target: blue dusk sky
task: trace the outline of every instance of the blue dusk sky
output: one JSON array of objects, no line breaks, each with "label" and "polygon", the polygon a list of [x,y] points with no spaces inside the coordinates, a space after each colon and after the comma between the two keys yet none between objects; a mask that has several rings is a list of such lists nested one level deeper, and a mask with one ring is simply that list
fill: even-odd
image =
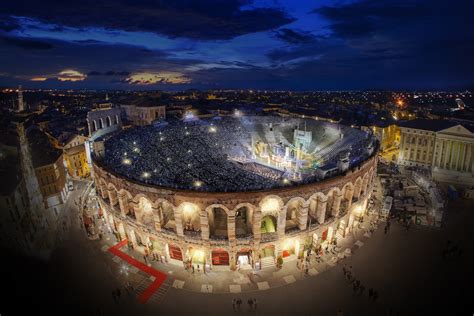
[{"label": "blue dusk sky", "polygon": [[0,8],[0,86],[10,87],[20,84],[28,88],[119,89],[141,90],[146,89],[181,90],[190,88],[205,89],[338,90],[381,89],[464,89],[474,87],[474,20],[472,16],[474,1],[404,0],[332,0],[317,1],[297,0],[199,0],[194,1],[124,0],[72,0],[17,0],[3,2]]}]

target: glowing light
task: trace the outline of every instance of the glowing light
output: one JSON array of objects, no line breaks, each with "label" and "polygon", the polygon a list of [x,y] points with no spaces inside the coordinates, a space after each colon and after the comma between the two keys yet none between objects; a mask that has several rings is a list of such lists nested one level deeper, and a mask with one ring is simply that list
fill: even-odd
[{"label": "glowing light", "polygon": [[142,175],[143,178],[149,178],[150,177],[150,173],[148,172],[144,172]]},{"label": "glowing light", "polygon": [[288,184],[289,182],[290,181],[286,178],[284,178],[283,181],[284,184]]},{"label": "glowing light", "polygon": [[234,116],[239,118],[240,117],[244,116],[243,115],[243,113],[239,110],[235,110],[234,112]]},{"label": "glowing light", "polygon": [[131,160],[127,158],[126,158],[122,160],[122,163],[125,165],[131,165]]},{"label": "glowing light", "polygon": [[280,206],[279,207],[279,202],[277,199],[273,198],[269,198],[262,204],[261,208],[262,212],[269,211],[278,210]]},{"label": "glowing light", "polygon": [[214,133],[218,130],[213,126],[212,125],[209,129],[210,134],[211,133]]},{"label": "glowing light", "polygon": [[191,203],[185,202],[182,207],[183,213],[184,216],[188,217],[192,215],[197,209],[197,206]]},{"label": "glowing light", "polygon": [[203,184],[203,182],[198,180],[194,182],[194,186],[197,187],[201,187]]},{"label": "glowing light", "polygon": [[139,148],[136,147],[132,150],[135,152],[139,152]]}]

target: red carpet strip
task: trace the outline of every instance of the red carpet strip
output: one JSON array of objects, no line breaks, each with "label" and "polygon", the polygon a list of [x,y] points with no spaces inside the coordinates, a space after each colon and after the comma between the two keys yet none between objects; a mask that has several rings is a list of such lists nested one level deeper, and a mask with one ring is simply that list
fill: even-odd
[{"label": "red carpet strip", "polygon": [[145,264],[126,254],[119,249],[127,244],[127,240],[126,239],[113,246],[108,249],[108,251],[115,255],[119,257],[130,264],[154,277],[155,277],[155,281],[147,288],[143,292],[139,297],[138,300],[141,303],[146,303],[149,299],[167,278],[167,275]]}]

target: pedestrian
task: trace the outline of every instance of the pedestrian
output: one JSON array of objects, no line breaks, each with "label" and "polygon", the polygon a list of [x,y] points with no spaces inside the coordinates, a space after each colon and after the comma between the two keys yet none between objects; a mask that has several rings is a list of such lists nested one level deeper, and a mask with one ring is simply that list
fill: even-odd
[{"label": "pedestrian", "polygon": [[116,295],[115,290],[112,290],[112,296],[115,303],[117,303],[117,299]]},{"label": "pedestrian", "polygon": [[192,269],[192,273],[196,272],[195,271],[194,265],[191,265]]},{"label": "pedestrian", "polygon": [[369,300],[372,299],[373,294],[373,290],[371,287],[368,291],[369,295]]},{"label": "pedestrian", "polygon": [[248,301],[249,309],[252,310],[253,308],[253,299],[249,298]]},{"label": "pedestrian", "polygon": [[146,255],[143,255],[144,261],[147,265],[148,263]]},{"label": "pedestrian", "polygon": [[117,296],[120,300],[121,294],[120,288],[117,288],[116,292],[117,294]]},{"label": "pedestrian", "polygon": [[257,310],[257,300],[255,297],[253,300],[253,305],[255,310]]},{"label": "pedestrian", "polygon": [[376,290],[375,292],[374,290],[373,297],[374,303],[377,299],[378,297],[378,293]]},{"label": "pedestrian", "polygon": [[347,274],[347,271],[346,266],[345,264],[342,269],[343,271],[344,276],[348,275]]},{"label": "pedestrian", "polygon": [[236,311],[236,299],[234,298],[233,297],[232,302],[233,310]]},{"label": "pedestrian", "polygon": [[365,288],[362,284],[359,289],[360,291],[359,290],[361,296],[362,295],[363,295]]},{"label": "pedestrian", "polygon": [[240,307],[242,303],[242,301],[239,297],[237,300],[237,305],[239,311],[240,309]]}]

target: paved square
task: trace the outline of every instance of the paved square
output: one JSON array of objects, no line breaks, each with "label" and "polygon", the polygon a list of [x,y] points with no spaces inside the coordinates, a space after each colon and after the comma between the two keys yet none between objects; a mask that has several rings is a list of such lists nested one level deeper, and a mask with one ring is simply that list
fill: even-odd
[{"label": "paved square", "polygon": [[109,246],[107,245],[105,245],[101,247],[101,249],[104,253],[105,252],[109,249]]},{"label": "paved square", "polygon": [[296,280],[294,276],[293,275],[290,275],[283,277],[284,281],[288,284],[296,282]]},{"label": "paved square", "polygon": [[172,287],[174,288],[181,289],[182,289],[185,283],[185,281],[179,280],[174,280]]},{"label": "paved square", "polygon": [[130,272],[132,273],[136,273],[140,270],[134,266],[133,265],[130,269]]},{"label": "paved square", "polygon": [[120,261],[120,258],[116,256],[114,256],[114,258],[112,260],[117,263]]},{"label": "paved square", "polygon": [[258,289],[261,290],[266,290],[270,288],[268,282],[264,281],[265,282],[257,282]]},{"label": "paved square", "polygon": [[319,272],[314,268],[312,268],[308,270],[309,275],[313,276],[318,274]]},{"label": "paved square", "polygon": [[229,289],[231,293],[240,293],[241,291],[241,286],[239,285],[229,285]]},{"label": "paved square", "polygon": [[213,289],[212,285],[208,284],[203,284],[201,287],[201,292],[206,293],[212,293],[212,287]]},{"label": "paved square", "polygon": [[361,247],[365,244],[363,242],[358,240],[358,241],[355,242],[355,246],[356,245],[359,247]]}]

